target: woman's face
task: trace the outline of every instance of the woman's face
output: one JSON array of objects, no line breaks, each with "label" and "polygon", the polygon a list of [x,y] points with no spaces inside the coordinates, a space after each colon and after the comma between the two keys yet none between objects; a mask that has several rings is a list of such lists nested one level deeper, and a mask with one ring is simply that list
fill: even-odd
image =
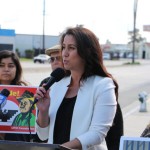
[{"label": "woman's face", "polygon": [[76,42],[73,36],[71,35],[66,35],[64,38],[63,44],[62,47],[63,47],[62,50],[62,55],[63,59],[64,67],[66,70],[77,70],[81,69],[83,72],[84,67],[84,63],[85,64],[83,59],[78,55],[77,49]]},{"label": "woman's face", "polygon": [[0,66],[0,84],[8,85],[11,84],[12,80],[15,78],[16,74],[16,66],[10,56],[9,58],[5,58],[1,59]]}]

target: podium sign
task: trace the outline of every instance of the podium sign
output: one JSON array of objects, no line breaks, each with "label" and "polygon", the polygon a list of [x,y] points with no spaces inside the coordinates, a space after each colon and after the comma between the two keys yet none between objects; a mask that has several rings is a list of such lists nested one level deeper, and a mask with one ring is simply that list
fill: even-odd
[{"label": "podium sign", "polygon": [[122,136],[120,142],[120,146],[119,150],[150,150],[150,138],[138,137],[128,137]]},{"label": "podium sign", "polygon": [[63,147],[59,145],[55,144],[39,143],[26,142],[18,141],[12,141],[0,140],[0,150],[70,150],[69,148]]}]

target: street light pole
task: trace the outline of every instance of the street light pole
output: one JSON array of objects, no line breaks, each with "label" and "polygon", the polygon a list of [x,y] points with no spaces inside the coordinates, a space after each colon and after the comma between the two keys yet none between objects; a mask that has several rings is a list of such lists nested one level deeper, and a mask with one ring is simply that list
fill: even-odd
[{"label": "street light pole", "polygon": [[45,0],[43,0],[43,44],[42,42],[43,48],[43,52],[45,49]]},{"label": "street light pole", "polygon": [[132,59],[132,63],[134,63],[134,61],[135,57],[134,59],[135,53],[135,47],[136,33],[136,18],[137,8],[138,0],[134,0],[134,17],[133,30],[133,52]]}]

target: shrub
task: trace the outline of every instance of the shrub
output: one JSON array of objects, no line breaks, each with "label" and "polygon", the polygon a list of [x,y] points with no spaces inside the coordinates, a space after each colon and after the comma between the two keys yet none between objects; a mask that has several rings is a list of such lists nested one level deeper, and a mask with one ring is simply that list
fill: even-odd
[{"label": "shrub", "polygon": [[33,58],[34,51],[30,49],[26,49],[28,50],[25,50],[25,57],[28,58]]}]

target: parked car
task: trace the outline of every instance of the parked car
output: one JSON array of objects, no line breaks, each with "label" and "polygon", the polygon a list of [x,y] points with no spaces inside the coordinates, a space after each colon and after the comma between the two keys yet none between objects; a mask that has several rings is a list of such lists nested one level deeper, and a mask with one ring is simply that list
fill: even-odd
[{"label": "parked car", "polygon": [[111,58],[111,54],[109,53],[103,53],[103,59],[108,60],[112,59]]},{"label": "parked car", "polygon": [[39,54],[39,55],[34,57],[33,60],[34,63],[39,62],[40,63],[44,63],[49,62],[50,56],[49,56],[45,54]]},{"label": "parked car", "polygon": [[[131,53],[130,52],[127,56],[127,58],[133,58],[133,54]],[[138,55],[136,54],[134,54],[134,58],[137,59],[138,57]]]}]

